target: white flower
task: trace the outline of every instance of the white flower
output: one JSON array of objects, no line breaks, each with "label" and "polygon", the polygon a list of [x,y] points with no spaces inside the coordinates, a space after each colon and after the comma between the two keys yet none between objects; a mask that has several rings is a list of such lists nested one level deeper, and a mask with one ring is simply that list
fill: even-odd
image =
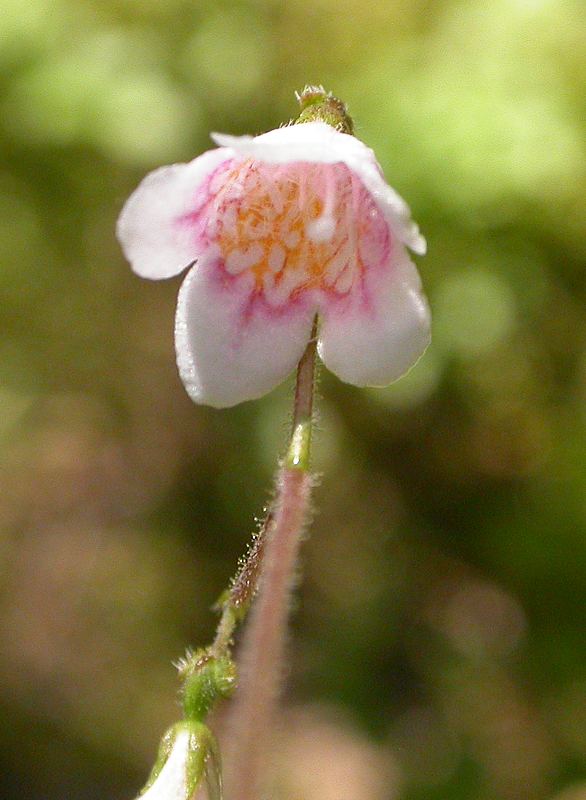
[{"label": "white flower", "polygon": [[158,759],[148,784],[137,800],[192,800],[203,778],[205,778],[209,800],[216,800],[222,795],[219,754],[214,737],[204,724],[193,720],[180,722],[170,728],[161,742]]},{"label": "white flower", "polygon": [[430,314],[416,269],[406,248],[423,255],[426,243],[410,218],[408,206],[387,183],[372,151],[357,139],[320,121],[282,127],[257,137],[212,136],[219,146],[188,163],[163,167],[148,175],[128,200],[119,218],[117,235],[136,274],[152,279],[169,278],[190,267],[179,294],[175,333],[179,374],[194,401],[224,408],[263,395],[283,380],[295,368],[308,342],[316,313],[319,320],[318,352],[325,365],[341,379],[356,385],[385,385],[399,377],[413,365],[429,344]]},{"label": "white flower", "polygon": [[175,737],[170,753],[164,765],[156,778],[149,788],[140,796],[140,800],[187,800],[190,796],[187,775],[190,752],[189,748],[191,734],[187,728],[179,731]]}]

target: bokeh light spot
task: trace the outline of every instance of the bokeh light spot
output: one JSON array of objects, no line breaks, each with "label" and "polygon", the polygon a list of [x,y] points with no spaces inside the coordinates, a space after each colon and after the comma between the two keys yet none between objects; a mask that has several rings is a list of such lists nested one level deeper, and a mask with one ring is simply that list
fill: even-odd
[{"label": "bokeh light spot", "polygon": [[473,356],[489,350],[505,338],[511,331],[515,323],[516,309],[512,290],[500,277],[487,271],[477,271],[472,265],[468,270],[460,272],[446,279],[440,287],[432,304],[434,315],[434,337],[438,347],[465,356]]},{"label": "bokeh light spot", "polygon": [[177,160],[191,156],[189,146],[201,124],[201,111],[194,98],[186,95],[161,74],[145,70],[117,76],[100,97],[100,113],[92,132],[95,141],[107,154],[119,160],[133,164],[150,166],[168,160]]}]

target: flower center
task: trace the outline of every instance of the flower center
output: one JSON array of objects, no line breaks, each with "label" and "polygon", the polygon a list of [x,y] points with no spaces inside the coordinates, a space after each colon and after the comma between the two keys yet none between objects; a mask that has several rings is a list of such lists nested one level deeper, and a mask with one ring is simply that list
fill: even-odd
[{"label": "flower center", "polygon": [[323,290],[340,295],[346,294],[361,278],[363,271],[373,263],[380,264],[388,252],[388,229],[380,211],[362,184],[344,164],[321,164],[305,162],[274,164],[248,160],[232,163],[219,178],[221,184],[216,191],[208,216],[208,236],[219,246],[226,271],[234,276],[246,272],[254,276],[256,288],[272,305],[280,305],[308,290]]}]

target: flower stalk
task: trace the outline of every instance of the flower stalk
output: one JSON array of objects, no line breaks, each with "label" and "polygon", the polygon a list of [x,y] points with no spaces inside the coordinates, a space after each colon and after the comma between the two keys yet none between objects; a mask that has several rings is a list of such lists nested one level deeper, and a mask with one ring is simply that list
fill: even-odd
[{"label": "flower stalk", "polygon": [[[294,583],[299,549],[308,514],[312,479],[309,472],[316,363],[317,317],[309,343],[298,365],[290,442],[278,473],[274,500],[235,577],[220,600],[222,611],[214,641],[209,647],[190,652],[177,664],[181,678],[184,721],[174,726],[164,737],[157,763],[143,792],[151,800],[167,800],[171,777],[180,774],[179,782],[170,791],[169,800],[189,800],[203,777],[212,800],[223,798],[223,780],[218,746],[205,721],[220,699],[230,697],[236,686],[236,668],[231,656],[235,628],[246,616],[258,591],[253,613],[241,647],[239,691],[230,716],[227,765],[229,780],[227,796],[232,800],[253,800],[263,779],[264,747],[275,713],[280,688],[290,594]],[[170,766],[177,761],[181,765],[179,769]]]},{"label": "flower stalk", "polygon": [[[275,503],[269,508],[258,532],[230,587],[222,596],[219,604],[222,611],[215,638],[210,650],[217,658],[229,653],[236,625],[244,619],[257,590],[267,539],[274,535],[275,521],[275,507],[280,501],[278,482]],[[316,316],[313,325],[311,338],[297,368],[291,434],[284,461],[284,467],[305,471],[309,470],[312,432],[314,391],[316,366],[316,350],[318,321]]]},{"label": "flower stalk", "polygon": [[231,800],[256,800],[263,786],[266,745],[272,729],[281,686],[287,633],[287,621],[291,594],[295,581],[299,550],[309,513],[312,479],[309,469],[316,360],[316,321],[313,334],[297,369],[292,432],[289,447],[277,479],[277,494],[270,523],[265,532],[266,542],[258,596],[242,643],[240,655],[240,684],[228,722],[227,762],[227,797]]},{"label": "flower stalk", "polygon": [[313,406],[316,362],[317,328],[318,322],[316,317],[314,321],[310,340],[297,368],[291,440],[286,455],[285,464],[287,468],[309,470],[313,414]]}]

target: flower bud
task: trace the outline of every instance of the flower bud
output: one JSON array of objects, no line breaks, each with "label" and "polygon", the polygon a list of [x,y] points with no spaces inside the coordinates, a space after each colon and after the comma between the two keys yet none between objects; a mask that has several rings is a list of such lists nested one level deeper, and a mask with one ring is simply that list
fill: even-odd
[{"label": "flower bud", "polygon": [[194,721],[182,721],[172,726],[163,737],[156,762],[149,779],[140,796],[140,800],[192,800],[204,777],[206,781],[210,800],[219,800],[221,796],[221,787],[222,783],[218,748],[212,733],[204,724]]}]

